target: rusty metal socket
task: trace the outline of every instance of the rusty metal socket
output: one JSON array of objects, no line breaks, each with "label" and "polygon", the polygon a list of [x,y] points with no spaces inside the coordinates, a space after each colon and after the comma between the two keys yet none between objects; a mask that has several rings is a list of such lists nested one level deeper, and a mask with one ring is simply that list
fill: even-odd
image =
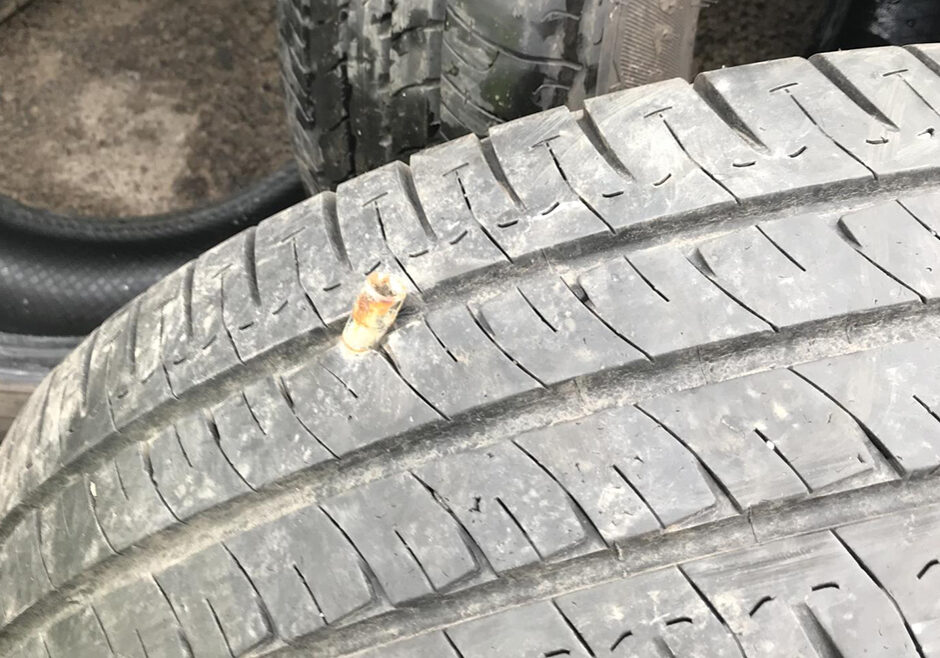
[{"label": "rusty metal socket", "polygon": [[390,273],[373,272],[367,278],[357,298],[342,334],[342,342],[350,351],[358,353],[364,352],[374,347],[394,322],[407,294],[407,289],[402,278]]}]

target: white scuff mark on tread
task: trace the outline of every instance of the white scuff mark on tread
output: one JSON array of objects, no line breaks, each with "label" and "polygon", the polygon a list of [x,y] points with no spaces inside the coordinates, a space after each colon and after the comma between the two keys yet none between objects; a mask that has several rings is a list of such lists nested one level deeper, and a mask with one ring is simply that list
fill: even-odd
[{"label": "white scuff mark on tread", "polygon": [[89,482],[89,490],[92,497],[95,498],[97,497],[97,492],[95,483],[93,481]]}]

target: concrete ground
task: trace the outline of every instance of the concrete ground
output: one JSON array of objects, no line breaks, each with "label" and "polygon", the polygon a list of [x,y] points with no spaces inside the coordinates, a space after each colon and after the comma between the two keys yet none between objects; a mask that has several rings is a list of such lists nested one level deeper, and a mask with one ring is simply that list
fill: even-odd
[{"label": "concrete ground", "polygon": [[282,165],[291,157],[278,72],[273,0],[35,0],[0,26],[0,192],[27,203],[62,211],[104,215],[153,213],[176,209],[223,196]]}]

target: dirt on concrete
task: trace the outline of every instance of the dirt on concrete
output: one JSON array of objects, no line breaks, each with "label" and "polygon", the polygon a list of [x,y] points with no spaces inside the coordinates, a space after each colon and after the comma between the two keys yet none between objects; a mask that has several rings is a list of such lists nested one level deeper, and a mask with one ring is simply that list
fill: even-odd
[{"label": "dirt on concrete", "polygon": [[30,205],[88,215],[136,215],[174,210],[222,197],[283,165],[291,157],[277,62],[277,42],[273,0],[36,0],[0,25],[0,192]]}]

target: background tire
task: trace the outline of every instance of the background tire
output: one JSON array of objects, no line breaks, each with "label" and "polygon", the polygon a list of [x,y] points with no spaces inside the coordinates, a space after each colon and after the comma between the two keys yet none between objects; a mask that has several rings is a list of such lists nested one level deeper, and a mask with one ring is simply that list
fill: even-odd
[{"label": "background tire", "polygon": [[311,190],[330,189],[353,175],[407,156],[425,146],[472,131],[481,134],[497,123],[559,105],[579,108],[586,96],[677,76],[687,78],[691,75],[698,2],[691,0],[639,0],[621,4],[609,0],[539,1],[471,0],[369,0],[354,4],[325,0],[279,0],[283,69],[292,134],[305,180]]},{"label": "background tire", "polygon": [[[847,52],[720,70],[697,77],[694,87],[677,79],[588,100],[583,114],[556,109],[491,129],[487,140],[467,136],[349,181],[219,245],[146,292],[96,330],[36,391],[0,449],[0,655],[22,657],[233,655],[510,656],[602,655],[621,646],[645,656],[666,645],[675,654],[764,655],[917,656],[939,646],[935,589],[940,528],[940,342],[940,146],[934,135],[940,101],[940,45]],[[377,268],[401,272],[414,288],[400,320],[378,350],[351,358],[337,346],[338,331],[365,273]]]},{"label": "background tire", "polygon": [[843,31],[839,40],[840,47],[855,48],[892,44],[901,45],[934,41],[940,39],[940,4],[932,0],[855,0],[850,14],[850,18]]},{"label": "background tire", "polygon": [[105,218],[69,216],[27,206],[0,194],[0,439],[20,405],[38,381],[89,332],[130,299],[190,259],[229,236],[306,197],[293,163],[226,199],[184,211],[141,217]]}]

